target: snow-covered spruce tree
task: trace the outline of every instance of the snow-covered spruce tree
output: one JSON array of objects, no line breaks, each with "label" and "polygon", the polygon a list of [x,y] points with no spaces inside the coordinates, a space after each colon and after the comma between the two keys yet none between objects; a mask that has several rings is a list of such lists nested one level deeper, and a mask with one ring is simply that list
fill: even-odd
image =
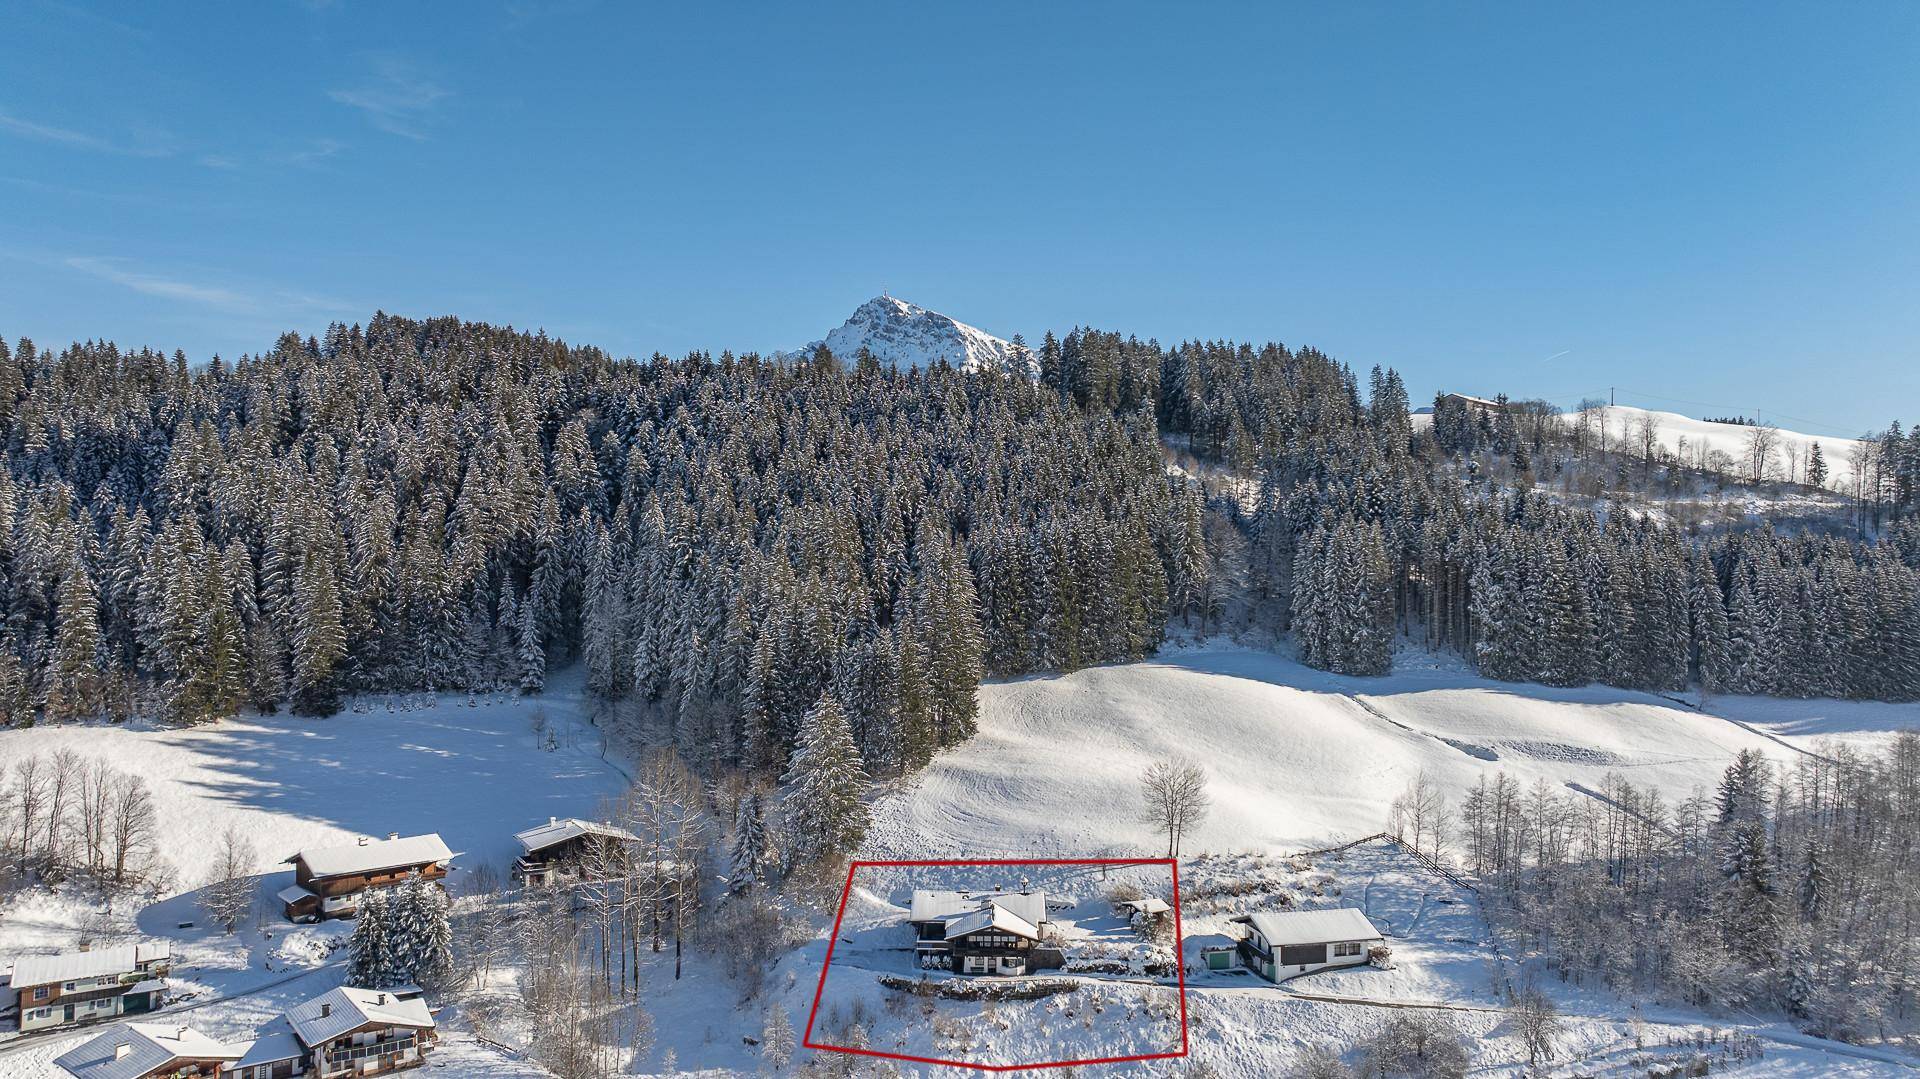
[{"label": "snow-covered spruce tree", "polygon": [[764,807],[758,790],[753,790],[740,800],[735,818],[733,839],[730,847],[729,888],[734,894],[746,894],[755,883],[764,881],[764,874],[771,857],[771,846],[764,815]]},{"label": "snow-covered spruce tree", "polygon": [[395,890],[395,954],[403,960],[403,967],[395,972],[407,981],[432,990],[441,990],[450,986],[455,970],[454,941],[450,918],[451,902],[444,889],[436,882],[414,875]]},{"label": "snow-covered spruce tree", "polygon": [[787,784],[783,805],[787,828],[788,864],[813,867],[832,863],[856,849],[869,827],[869,810],[863,800],[867,785],[867,775],[838,701],[830,693],[822,695],[801,724],[799,739],[783,781]]},{"label": "snow-covered spruce tree", "polygon": [[355,915],[355,923],[348,943],[349,961],[346,979],[349,985],[365,988],[383,988],[399,984],[402,980],[398,973],[405,961],[399,953],[402,945],[396,938],[390,891],[384,888],[369,888],[360,894]]}]

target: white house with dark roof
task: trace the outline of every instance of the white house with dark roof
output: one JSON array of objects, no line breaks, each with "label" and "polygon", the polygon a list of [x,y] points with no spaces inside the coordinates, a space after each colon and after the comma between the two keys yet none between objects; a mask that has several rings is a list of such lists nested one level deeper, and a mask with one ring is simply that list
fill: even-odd
[{"label": "white house with dark roof", "polygon": [[160,1005],[171,963],[171,945],[165,942],[147,942],[61,954],[18,957],[11,965],[6,988],[16,999],[18,1029],[27,1032],[148,1013]]},{"label": "white house with dark roof", "polygon": [[1051,920],[1044,892],[987,890],[974,892],[915,890],[912,895],[908,918],[916,933],[915,952],[921,967],[953,970],[957,973],[1019,975],[1043,968],[1061,965],[1058,951],[1043,944],[1042,928]]},{"label": "white house with dark roof", "polygon": [[303,850],[284,861],[295,867],[295,883],[277,894],[290,921],[313,921],[351,916],[356,912],[359,895],[369,887],[392,886],[415,874],[433,881],[445,878],[455,855],[437,833],[403,837],[391,832],[385,841],[361,837],[356,843]]},{"label": "white house with dark roof", "polygon": [[1365,964],[1373,947],[1384,944],[1384,937],[1360,910],[1353,908],[1253,913],[1233,919],[1249,928],[1246,936],[1237,945],[1242,964],[1271,981],[1278,981],[1319,970]]},{"label": "white house with dark roof", "polygon": [[78,1079],[163,1079],[221,1075],[226,1065],[239,1058],[244,1048],[215,1040],[182,1023],[131,1022],[115,1025],[55,1059],[54,1063]]},{"label": "white house with dark roof", "polygon": [[377,1075],[422,1065],[436,1042],[436,1024],[424,1000],[417,996],[400,996],[391,991],[341,987],[290,1009],[285,1017],[295,1037],[305,1049],[308,1071],[322,1077]]}]

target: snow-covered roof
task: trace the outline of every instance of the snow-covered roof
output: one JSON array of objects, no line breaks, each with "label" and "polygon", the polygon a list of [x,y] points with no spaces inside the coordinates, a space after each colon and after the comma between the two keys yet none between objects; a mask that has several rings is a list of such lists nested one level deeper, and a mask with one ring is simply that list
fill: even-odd
[{"label": "snow-covered roof", "polygon": [[141,994],[164,990],[167,984],[161,979],[144,979],[126,988],[128,994]]},{"label": "snow-covered roof", "polygon": [[229,1060],[238,1058],[243,1047],[217,1041],[189,1027],[170,1023],[124,1023],[108,1029],[74,1049],[56,1058],[54,1063],[80,1079],[135,1079],[180,1060]]},{"label": "snow-covered roof", "polygon": [[232,1065],[235,1069],[298,1058],[304,1054],[304,1049],[284,1020],[276,1020],[273,1024],[261,1030],[253,1041],[236,1044],[235,1048],[241,1050],[241,1054]]},{"label": "snow-covered roof", "polygon": [[382,870],[449,861],[454,855],[437,833],[380,840],[365,840],[352,844],[304,850],[286,861],[302,860],[313,875],[325,877],[374,872]]},{"label": "snow-covered roof", "polygon": [[572,840],[590,834],[616,839],[638,841],[638,837],[625,830],[609,824],[572,818],[550,818],[548,823],[516,833],[515,837],[529,853]]},{"label": "snow-covered roof", "polygon": [[912,897],[908,921],[921,922],[944,920],[978,911],[988,903],[1007,909],[1030,924],[1038,925],[1049,921],[1044,891],[1013,892],[987,891],[970,892],[927,890],[915,890]]},{"label": "snow-covered roof", "polygon": [[305,900],[318,898],[317,894],[299,885],[292,885],[277,892],[276,896],[283,904],[294,904]]},{"label": "snow-covered roof", "polygon": [[1255,913],[1236,919],[1251,924],[1271,947],[1380,939],[1382,935],[1359,909],[1352,908]]},{"label": "snow-covered roof", "polygon": [[16,959],[13,964],[11,983],[16,987],[41,985],[135,971],[141,963],[171,957],[171,945],[164,942],[125,944],[116,947],[44,956],[29,956]]},{"label": "snow-covered roof", "polygon": [[1124,908],[1131,908],[1147,915],[1166,913],[1171,909],[1167,902],[1157,897],[1147,897],[1142,899],[1122,901],[1115,905]]},{"label": "snow-covered roof", "polygon": [[370,1023],[385,1025],[432,1029],[435,1023],[424,1001],[418,997],[400,998],[394,992],[343,986],[289,1009],[285,1016],[301,1042],[310,1047],[319,1045]]},{"label": "snow-covered roof", "polygon": [[946,927],[946,936],[949,940],[991,928],[998,931],[1011,933],[1037,940],[1039,936],[1039,930],[1033,923],[996,903],[988,903],[980,909],[948,921]]}]

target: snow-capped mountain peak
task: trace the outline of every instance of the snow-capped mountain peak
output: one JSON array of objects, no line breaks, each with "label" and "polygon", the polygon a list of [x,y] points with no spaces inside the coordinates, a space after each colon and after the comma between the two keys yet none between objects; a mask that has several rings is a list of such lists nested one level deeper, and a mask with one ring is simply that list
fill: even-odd
[{"label": "snow-capped mountain peak", "polygon": [[863,346],[882,364],[902,369],[930,366],[941,359],[962,370],[994,369],[1036,378],[1037,362],[1031,351],[947,316],[885,294],[863,303],[844,324],[819,340],[788,356],[805,355],[823,344],[844,362],[850,363]]}]

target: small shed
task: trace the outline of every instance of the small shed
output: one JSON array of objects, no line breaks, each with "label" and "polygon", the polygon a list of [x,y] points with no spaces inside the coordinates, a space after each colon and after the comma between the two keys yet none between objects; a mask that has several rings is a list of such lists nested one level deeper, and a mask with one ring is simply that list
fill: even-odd
[{"label": "small shed", "polygon": [[1368,963],[1371,948],[1384,942],[1384,937],[1360,910],[1353,908],[1253,913],[1233,919],[1248,927],[1248,933],[1238,944],[1243,964],[1270,981],[1277,981],[1324,969]]},{"label": "small shed", "polygon": [[1153,919],[1164,917],[1170,913],[1171,907],[1166,901],[1157,897],[1147,897],[1140,899],[1121,900],[1114,903],[1113,908],[1116,914],[1129,920],[1136,918]]}]

